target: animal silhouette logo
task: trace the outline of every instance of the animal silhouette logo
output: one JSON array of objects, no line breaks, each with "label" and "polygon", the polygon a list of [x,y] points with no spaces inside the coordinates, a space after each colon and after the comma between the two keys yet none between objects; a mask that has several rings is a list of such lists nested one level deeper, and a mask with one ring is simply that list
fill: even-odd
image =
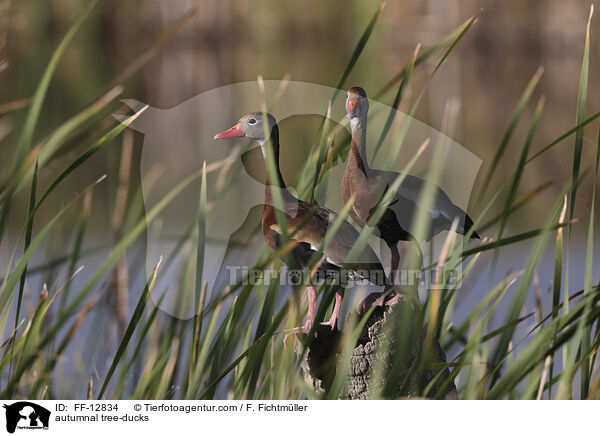
[{"label": "animal silhouette logo", "polygon": [[[186,267],[186,253],[190,253],[190,266],[196,263],[197,226],[202,168],[206,165],[207,199],[202,277],[207,286],[207,301],[217,298],[226,287],[240,281],[244,271],[254,268],[257,256],[265,243],[256,230],[264,202],[264,184],[251,170],[254,155],[259,156],[262,169],[262,155],[256,143],[246,138],[224,143],[215,143],[213,135],[229,126],[243,114],[258,110],[261,100],[269,103],[268,109],[282,126],[282,138],[297,173],[313,171],[283,135],[287,130],[285,124],[303,116],[318,116],[329,119],[328,128],[333,132],[338,122],[349,137],[350,127],[342,124],[346,114],[343,102],[338,99],[324,115],[335,89],[317,84],[289,81],[283,90],[282,80],[266,80],[262,92],[256,82],[242,82],[209,90],[168,109],[158,109],[136,100],[122,100],[135,114],[113,116],[129,128],[144,135],[140,164],[142,194],[146,214],[153,217],[148,223],[145,263],[149,277],[161,254],[173,257],[163,269],[151,293],[152,300],[164,311],[180,319],[190,319],[196,314],[194,285],[184,286],[181,290],[164,292],[174,276],[183,275],[192,283],[195,269]],[[437,158],[437,149],[446,148],[447,152],[439,182],[457,205],[465,209],[481,162],[478,157],[439,131],[406,114],[396,111],[396,116],[372,166],[397,171],[402,170],[421,144],[428,138],[432,145],[425,150],[414,169],[416,175],[423,174],[431,161]],[[313,188],[316,203],[339,212],[344,206],[339,192],[345,166],[344,158],[338,157],[337,163],[328,170]],[[377,141],[392,108],[382,103],[371,101],[370,135],[372,144]],[[382,248],[379,241],[374,240],[370,243],[381,258],[389,255],[387,248]],[[396,139],[404,129],[405,145],[397,149]],[[168,206],[155,211],[172,192],[178,192],[169,201]],[[307,187],[294,185],[290,175],[291,189]],[[410,128],[404,126],[404,120],[409,120]],[[434,245],[442,247],[442,240]]]},{"label": "animal silhouette logo", "polygon": [[14,433],[16,429],[48,429],[51,412],[45,408],[34,403],[25,401],[21,401],[8,405],[4,405],[6,417],[6,428],[9,433]]}]

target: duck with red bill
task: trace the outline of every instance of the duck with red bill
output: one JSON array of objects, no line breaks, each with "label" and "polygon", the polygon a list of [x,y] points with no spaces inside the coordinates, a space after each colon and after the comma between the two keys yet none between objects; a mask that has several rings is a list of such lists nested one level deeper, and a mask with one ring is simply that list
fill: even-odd
[{"label": "duck with red bill", "polygon": [[[391,254],[391,269],[390,276],[393,281],[397,273],[400,260],[398,245],[399,241],[411,241],[415,243],[422,261],[422,254],[418,242],[410,232],[414,225],[413,220],[417,215],[420,208],[426,208],[428,226],[422,236],[427,242],[442,231],[450,230],[454,219],[458,219],[457,234],[470,234],[472,238],[479,238],[478,233],[472,229],[473,222],[466,212],[452,202],[446,193],[438,186],[428,181],[409,174],[404,175],[404,180],[375,224],[371,218],[375,209],[381,206],[389,187],[402,175],[398,172],[380,170],[370,167],[367,158],[367,129],[369,100],[364,89],[360,87],[352,87],[347,92],[346,107],[347,117],[350,121],[352,137],[351,148],[342,180],[342,200],[346,202],[353,201],[349,214],[356,223],[363,227],[369,225],[377,227],[378,235],[389,247]],[[434,192],[432,204],[423,204],[422,193],[426,186]]]},{"label": "duck with red bill", "polygon": [[[272,144],[276,176],[274,180],[267,174],[262,222],[262,232],[267,243],[273,251],[278,251],[282,244],[283,235],[275,212],[272,194],[272,187],[281,188],[282,210],[288,234],[294,235],[291,241],[295,244],[289,255],[281,259],[288,264],[288,270],[307,271],[311,265],[311,261],[315,255],[320,256],[317,270],[319,277],[337,277],[335,303],[330,321],[322,323],[332,329],[337,328],[344,292],[340,279],[342,275],[354,279],[366,279],[377,285],[382,285],[389,289],[391,284],[387,278],[378,257],[368,244],[361,252],[350,261],[349,256],[359,237],[358,231],[347,221],[343,220],[333,235],[326,236],[338,215],[329,209],[310,203],[299,200],[287,188],[280,169],[279,160],[280,153],[279,130],[275,119],[270,113],[254,112],[243,116],[238,123],[228,130],[215,135],[215,139],[230,138],[244,136],[258,141],[265,157],[267,140]],[[311,330],[315,319],[317,294],[313,283],[310,279],[306,287],[309,303],[307,319],[300,331],[307,333]]]}]

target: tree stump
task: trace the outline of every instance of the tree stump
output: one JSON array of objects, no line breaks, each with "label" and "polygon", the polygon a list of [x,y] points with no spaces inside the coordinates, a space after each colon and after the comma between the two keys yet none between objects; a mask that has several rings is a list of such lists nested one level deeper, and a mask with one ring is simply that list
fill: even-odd
[{"label": "tree stump", "polygon": [[[376,396],[393,399],[418,397],[424,386],[430,385],[426,398],[457,399],[457,390],[446,367],[441,373],[427,368],[428,364],[446,363],[446,356],[437,341],[430,341],[431,346],[428,361],[420,365],[414,365],[417,355],[422,361],[425,332],[412,332],[417,335],[406,356],[398,361],[397,354],[403,332],[399,332],[388,323],[394,323],[394,316],[410,314],[417,315],[415,310],[401,312],[400,306],[407,303],[399,303],[391,307],[376,307],[370,316],[352,352],[346,377],[338,398],[351,400],[368,399]],[[301,361],[301,368],[305,380],[322,398],[327,395],[342,361],[341,348],[343,333],[318,324],[314,338],[309,341],[306,334],[296,334],[294,341],[294,349]],[[388,377],[396,370],[396,380],[391,387]],[[375,376],[374,371],[379,371],[380,377]],[[358,313],[359,320],[365,313]],[[423,324],[411,321],[415,326]],[[398,364],[401,368],[398,374]],[[306,352],[304,349],[307,339]],[[434,377],[437,379],[431,384]]]}]

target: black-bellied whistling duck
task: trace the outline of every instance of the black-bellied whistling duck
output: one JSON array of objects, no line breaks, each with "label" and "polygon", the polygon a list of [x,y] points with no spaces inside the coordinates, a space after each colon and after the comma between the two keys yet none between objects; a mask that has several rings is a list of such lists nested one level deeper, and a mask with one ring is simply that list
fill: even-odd
[{"label": "black-bellied whistling duck", "polygon": [[[367,118],[369,103],[365,90],[360,87],[353,87],[348,90],[346,104],[347,116],[350,120],[352,136],[351,148],[342,182],[342,200],[347,203],[354,195],[353,207],[349,210],[351,217],[361,226],[366,226],[369,218],[380,201],[384,193],[396,180],[400,173],[369,168],[366,149]],[[413,225],[412,220],[420,206],[419,202],[422,189],[431,183],[411,175],[407,175],[376,225],[379,232],[379,237],[385,241],[391,252],[391,265],[390,278],[393,280],[399,264],[398,241],[415,240],[409,231]],[[449,230],[455,217],[459,218],[457,233],[466,234],[474,224],[471,218],[461,209],[453,203],[441,188],[434,186],[435,193],[433,202],[428,210],[430,221],[425,237],[428,241],[443,230]],[[471,237],[479,239],[479,235],[474,230]]]},{"label": "black-bellied whistling duck", "polygon": [[[296,243],[289,257],[283,259],[291,269],[302,269],[308,266],[311,259],[315,253],[322,245],[329,227],[335,221],[337,214],[329,209],[297,199],[287,188],[279,167],[279,131],[274,117],[270,114],[266,114],[266,130],[264,125],[265,119],[262,112],[254,112],[244,116],[230,129],[216,135],[215,139],[246,137],[259,141],[266,160],[267,153],[266,144],[269,139],[272,145],[277,180],[273,181],[267,176],[265,187],[265,200],[262,218],[262,232],[267,243],[274,252],[281,246],[281,230],[278,224],[272,198],[272,185],[281,188],[284,215],[288,233],[293,235],[293,239]],[[321,274],[335,273],[339,274],[342,268],[347,268],[347,273],[356,274],[378,285],[384,285],[387,281],[384,270],[377,256],[368,245],[358,256],[357,260],[346,266],[346,260],[359,235],[349,222],[344,220],[334,236],[323,246],[322,259],[318,269]],[[307,319],[302,329],[306,333],[310,331],[314,322],[316,305],[316,290],[313,284],[307,284],[307,290],[309,306]],[[335,305],[330,320],[323,324],[328,325],[333,329],[337,327],[344,291],[341,286],[336,290]],[[265,131],[270,133],[270,138],[265,137]],[[359,271],[367,271],[366,276]]]}]

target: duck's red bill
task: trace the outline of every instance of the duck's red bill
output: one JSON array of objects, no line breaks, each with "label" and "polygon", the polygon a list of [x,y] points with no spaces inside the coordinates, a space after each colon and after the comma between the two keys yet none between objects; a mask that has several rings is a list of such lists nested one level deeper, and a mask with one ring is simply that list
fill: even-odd
[{"label": "duck's red bill", "polygon": [[348,116],[356,116],[358,112],[358,99],[350,99],[350,97],[347,101],[346,105],[347,113]]},{"label": "duck's red bill", "polygon": [[245,134],[241,128],[239,123],[238,123],[229,129],[214,136],[214,139],[222,139],[236,137],[240,137],[245,136]]}]

